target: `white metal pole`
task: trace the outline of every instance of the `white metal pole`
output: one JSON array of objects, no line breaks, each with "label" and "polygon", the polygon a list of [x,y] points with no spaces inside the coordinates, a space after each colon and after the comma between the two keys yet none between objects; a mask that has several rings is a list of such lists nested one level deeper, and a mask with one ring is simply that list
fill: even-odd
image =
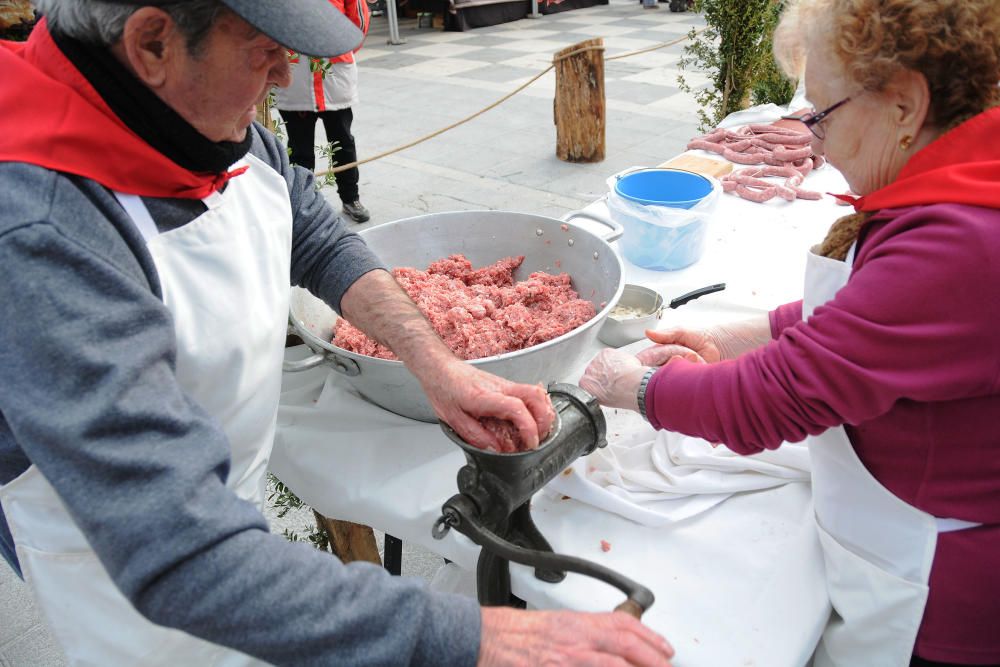
[{"label": "white metal pole", "polygon": [[386,0],[386,9],[389,27],[389,38],[387,42],[390,45],[400,45],[406,42],[400,38],[399,33],[398,20],[396,6],[396,0]]}]

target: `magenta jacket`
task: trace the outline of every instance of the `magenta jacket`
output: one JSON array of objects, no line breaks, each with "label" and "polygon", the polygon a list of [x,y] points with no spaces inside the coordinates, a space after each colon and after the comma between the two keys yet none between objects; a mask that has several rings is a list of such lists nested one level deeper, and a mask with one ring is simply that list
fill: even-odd
[{"label": "magenta jacket", "polygon": [[917,646],[920,656],[936,661],[1000,662],[1000,459],[1000,210],[958,204],[942,204],[881,211],[866,225],[848,285],[803,323],[800,301],[780,307],[770,314],[773,342],[738,359],[707,365],[675,361],[652,376],[645,403],[652,426],[722,442],[740,454],[751,454],[843,424],[862,462],[883,485],[907,502],[931,514],[992,525],[940,535],[930,583],[930,595]]}]

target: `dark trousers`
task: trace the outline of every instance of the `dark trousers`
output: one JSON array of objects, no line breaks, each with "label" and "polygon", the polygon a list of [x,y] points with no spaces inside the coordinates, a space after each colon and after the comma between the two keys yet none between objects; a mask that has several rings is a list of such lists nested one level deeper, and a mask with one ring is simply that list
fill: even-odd
[{"label": "dark trousers", "polygon": [[[322,121],[333,152],[332,159],[333,166],[352,163],[357,160],[355,141],[351,131],[353,113],[351,107],[337,110],[319,112],[301,111],[279,111],[285,123],[291,162],[311,170],[315,170],[315,125],[318,118]],[[359,200],[358,184],[359,180],[359,170],[355,168],[334,174],[340,201],[350,203]]]}]

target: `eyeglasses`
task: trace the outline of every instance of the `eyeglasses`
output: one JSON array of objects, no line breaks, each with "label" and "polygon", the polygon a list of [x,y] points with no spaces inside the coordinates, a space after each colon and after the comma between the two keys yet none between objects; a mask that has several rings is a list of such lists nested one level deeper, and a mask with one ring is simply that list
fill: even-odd
[{"label": "eyeglasses", "polygon": [[791,115],[780,117],[786,120],[796,120],[804,124],[814,136],[821,140],[825,139],[825,131],[820,123],[834,111],[851,100],[850,96],[819,112],[811,112],[798,116]]}]

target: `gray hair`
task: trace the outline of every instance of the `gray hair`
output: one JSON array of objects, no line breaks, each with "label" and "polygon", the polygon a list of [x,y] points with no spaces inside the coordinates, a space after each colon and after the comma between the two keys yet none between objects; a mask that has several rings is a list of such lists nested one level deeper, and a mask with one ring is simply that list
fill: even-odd
[{"label": "gray hair", "polygon": [[[49,27],[77,40],[110,47],[121,39],[126,20],[142,6],[106,0],[34,0],[35,8],[46,17]],[[181,0],[155,5],[170,15],[185,38],[186,46],[190,52],[196,53],[216,20],[225,7],[219,0]]]}]

